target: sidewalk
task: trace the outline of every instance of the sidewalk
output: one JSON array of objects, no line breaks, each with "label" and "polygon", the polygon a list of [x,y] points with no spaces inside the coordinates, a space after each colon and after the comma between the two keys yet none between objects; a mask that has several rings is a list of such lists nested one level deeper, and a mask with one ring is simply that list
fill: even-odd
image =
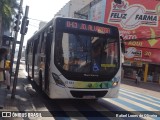
[{"label": "sidewalk", "polygon": [[6,86],[7,85],[1,85],[0,88],[0,109],[3,109],[5,103],[5,99],[9,91]]},{"label": "sidewalk", "polygon": [[[4,107],[0,109],[0,111],[4,112],[8,111],[9,112],[15,112],[19,113],[21,111],[25,113],[30,112],[32,113],[40,111],[49,111],[40,99],[39,101],[40,97],[32,87],[31,83],[27,80],[26,76],[25,67],[24,61],[21,61],[21,62],[18,75],[17,85],[16,90],[15,97],[13,100],[11,97],[12,93],[12,89],[13,85],[12,85],[10,90],[7,90],[5,87],[1,88],[0,89],[1,90],[0,94],[1,98],[0,97],[1,105]],[[42,118],[28,117],[30,118],[24,117],[6,117],[4,118],[0,118],[0,120],[35,120],[42,120]],[[43,120],[55,120],[51,117],[43,117]],[[49,115],[47,116],[52,116],[51,113],[46,113]],[[12,84],[13,84],[13,80],[12,79]]]},{"label": "sidewalk", "polygon": [[[13,77],[11,81],[11,86],[10,90],[8,90],[6,85],[2,85],[0,88],[0,111],[10,110],[15,111],[13,110],[18,111],[22,110],[20,111],[22,111],[26,109],[27,108],[29,110],[33,111],[33,109],[32,104],[30,100],[30,96],[28,94],[25,90],[25,87],[28,85],[31,85],[28,83],[30,82],[26,80],[26,76],[24,70],[25,69],[24,66],[24,62],[21,62],[21,65],[20,65],[18,77],[16,90],[15,97],[14,99],[11,99],[12,90],[13,86]],[[32,86],[28,86],[26,89],[30,89],[28,88]],[[15,68],[15,65],[12,67]]]}]

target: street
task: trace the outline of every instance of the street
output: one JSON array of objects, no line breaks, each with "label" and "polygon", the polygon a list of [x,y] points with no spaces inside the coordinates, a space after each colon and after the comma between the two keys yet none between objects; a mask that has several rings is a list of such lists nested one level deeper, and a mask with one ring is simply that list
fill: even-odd
[{"label": "street", "polygon": [[[97,101],[87,100],[53,100],[48,98],[45,94],[41,92],[35,84],[34,82],[30,81],[27,80],[25,76],[26,73],[24,69],[24,62],[21,61],[18,83],[15,99],[11,99],[11,91],[12,90],[8,91],[7,97],[5,103],[4,109],[1,109],[1,111],[24,112],[34,112],[38,113],[39,117],[33,116],[30,117],[26,116],[16,117],[15,113],[14,116],[16,118],[2,118],[5,120],[27,120],[31,119],[36,120],[48,120],[56,119],[61,120],[80,119],[87,120],[87,119],[91,120],[95,119],[96,120],[121,119],[129,120],[132,119],[142,119],[140,115],[144,117],[143,119],[156,119],[156,120],[160,119],[157,115],[160,115],[160,96],[158,92],[158,91],[151,90],[147,90],[141,87],[143,83],[141,83],[138,87],[133,81],[131,82],[123,81],[121,85],[120,93],[118,98],[106,98],[98,99]],[[136,114],[137,116],[133,115],[131,114]],[[116,113],[117,119],[115,116]],[[158,87],[157,90],[159,89]]]}]

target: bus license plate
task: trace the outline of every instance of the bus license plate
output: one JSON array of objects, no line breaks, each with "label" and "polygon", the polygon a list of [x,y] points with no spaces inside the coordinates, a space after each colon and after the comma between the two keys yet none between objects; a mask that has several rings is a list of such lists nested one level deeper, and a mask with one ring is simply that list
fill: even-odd
[{"label": "bus license plate", "polygon": [[83,96],[84,99],[95,99],[97,97],[93,96]]}]

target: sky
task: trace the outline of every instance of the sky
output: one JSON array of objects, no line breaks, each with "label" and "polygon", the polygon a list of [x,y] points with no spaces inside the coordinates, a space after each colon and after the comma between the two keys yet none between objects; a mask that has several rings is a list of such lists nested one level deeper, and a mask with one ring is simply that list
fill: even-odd
[{"label": "sky", "polygon": [[[28,17],[30,18],[29,21],[28,31],[26,35],[25,34],[24,42],[24,46],[27,42],[27,38],[28,40],[34,33],[34,32],[38,30],[40,20],[41,21],[45,21],[47,22],[51,20],[54,16],[65,4],[69,2],[69,0],[23,0],[23,11],[25,12],[26,5],[29,6],[29,10]],[[20,38],[20,35],[19,36]]]}]

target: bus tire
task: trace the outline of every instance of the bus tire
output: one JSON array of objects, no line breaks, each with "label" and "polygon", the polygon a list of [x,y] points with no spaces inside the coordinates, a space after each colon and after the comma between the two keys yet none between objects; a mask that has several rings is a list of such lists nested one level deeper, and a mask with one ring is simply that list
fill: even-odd
[{"label": "bus tire", "polygon": [[39,88],[41,92],[42,90],[42,70],[40,70],[39,73]]}]

